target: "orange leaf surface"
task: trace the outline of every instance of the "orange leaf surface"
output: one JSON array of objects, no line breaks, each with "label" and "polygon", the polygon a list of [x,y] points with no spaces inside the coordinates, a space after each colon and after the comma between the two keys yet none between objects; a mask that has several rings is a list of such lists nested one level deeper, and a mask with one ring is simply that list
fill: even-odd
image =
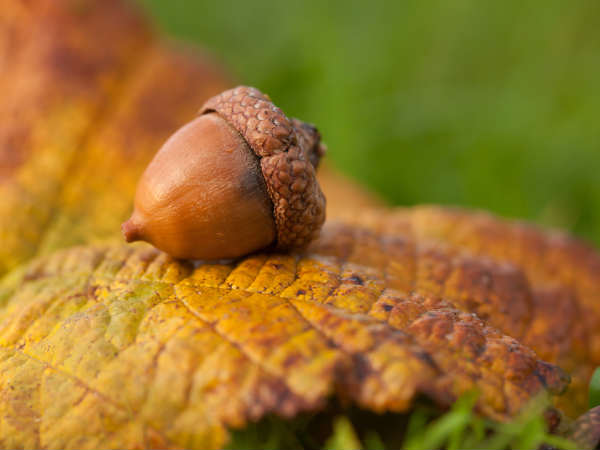
[{"label": "orange leaf surface", "polygon": [[600,363],[600,255],[568,236],[502,221],[485,214],[437,208],[387,209],[371,196],[328,171],[322,177],[330,218],[319,240],[302,254],[258,254],[227,264],[194,264],[176,261],[145,244],[122,244],[118,226],[130,212],[135,184],[147,161],[169,134],[192,117],[203,100],[230,85],[215,64],[161,42],[132,8],[119,1],[40,0],[34,4],[16,2],[0,7],[0,68],[0,85],[4,98],[0,108],[0,341],[0,443],[1,447],[70,448],[219,448],[227,442],[229,430],[272,413],[292,418],[301,411],[320,411],[333,399],[377,412],[409,410],[420,394],[445,407],[474,387],[480,391],[479,412],[501,421],[516,414],[532,397],[547,394],[570,416],[584,411],[585,390],[592,368]]},{"label": "orange leaf surface", "polygon": [[[342,225],[329,225],[311,251],[304,255],[257,255],[229,265],[202,264],[197,267],[175,261],[146,245],[98,245],[64,250],[31,263],[4,291],[5,306],[0,315],[1,372],[5,374],[0,408],[19,422],[4,424],[4,445],[61,448],[177,446],[197,448],[218,447],[225,442],[227,426],[240,426],[269,412],[291,417],[300,411],[324,408],[329,397],[335,395],[376,411],[406,411],[419,393],[427,395],[442,405],[449,405],[456,397],[473,388],[481,390],[480,411],[501,420],[515,414],[533,396],[547,390],[557,395],[567,386],[567,376],[556,367],[538,360],[534,352],[477,317],[427,293],[427,286],[435,283],[435,271],[420,265],[421,253],[411,253],[411,242]],[[507,288],[495,290],[500,299],[519,304],[522,277],[516,272],[485,269]],[[523,318],[528,312],[525,304],[513,316],[505,312],[498,321]],[[466,280],[462,293],[477,289],[477,281]],[[409,271],[420,267],[417,279]],[[471,295],[473,304],[484,299]]]}]

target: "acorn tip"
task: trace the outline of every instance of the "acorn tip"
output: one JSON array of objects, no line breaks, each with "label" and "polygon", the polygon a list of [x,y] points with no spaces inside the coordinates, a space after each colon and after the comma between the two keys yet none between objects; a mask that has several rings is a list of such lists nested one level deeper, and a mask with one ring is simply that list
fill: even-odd
[{"label": "acorn tip", "polygon": [[121,224],[121,231],[125,238],[126,242],[133,242],[141,239],[140,229],[136,223],[130,219]]}]

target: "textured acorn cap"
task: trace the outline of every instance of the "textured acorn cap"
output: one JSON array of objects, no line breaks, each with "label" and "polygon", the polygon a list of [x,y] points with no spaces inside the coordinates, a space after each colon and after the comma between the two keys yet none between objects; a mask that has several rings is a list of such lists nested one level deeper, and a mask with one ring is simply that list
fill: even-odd
[{"label": "textured acorn cap", "polygon": [[315,127],[295,119],[288,118],[279,108],[274,105],[268,96],[253,87],[239,86],[209,99],[200,110],[200,114],[217,113],[232,125],[242,136],[259,159],[262,172],[274,209],[274,214],[277,230],[277,247],[281,249],[302,248],[316,238],[325,219],[325,198],[316,179],[316,168],[326,148],[320,143],[320,135]]}]

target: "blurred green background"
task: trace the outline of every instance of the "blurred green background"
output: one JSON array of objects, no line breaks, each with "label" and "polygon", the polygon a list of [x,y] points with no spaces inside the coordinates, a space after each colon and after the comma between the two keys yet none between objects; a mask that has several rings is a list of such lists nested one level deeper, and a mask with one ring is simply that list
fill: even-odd
[{"label": "blurred green background", "polygon": [[329,148],[329,156],[334,165],[397,204],[437,203],[454,204],[487,209],[508,217],[526,218],[543,224],[568,228],[600,245],[600,1],[512,0],[485,3],[480,0],[336,1],[271,2],[262,0],[246,1],[140,0],[168,34],[199,44],[224,63],[241,83],[253,85],[265,91],[289,114],[317,123]]}]

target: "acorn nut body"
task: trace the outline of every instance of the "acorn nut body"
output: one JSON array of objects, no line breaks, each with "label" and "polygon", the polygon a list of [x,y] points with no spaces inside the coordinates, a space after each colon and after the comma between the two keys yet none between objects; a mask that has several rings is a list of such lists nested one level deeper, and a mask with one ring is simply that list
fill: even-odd
[{"label": "acorn nut body", "polygon": [[174,133],[156,154],[139,181],[135,197],[133,215],[121,227],[127,241],[144,240],[176,258],[211,260],[236,258],[269,246],[282,250],[302,248],[317,236],[325,218],[325,199],[316,180],[315,170],[324,151],[318,131],[312,126],[295,119],[288,119],[266,96],[254,88],[239,87],[223,93],[207,101],[196,118]]}]

